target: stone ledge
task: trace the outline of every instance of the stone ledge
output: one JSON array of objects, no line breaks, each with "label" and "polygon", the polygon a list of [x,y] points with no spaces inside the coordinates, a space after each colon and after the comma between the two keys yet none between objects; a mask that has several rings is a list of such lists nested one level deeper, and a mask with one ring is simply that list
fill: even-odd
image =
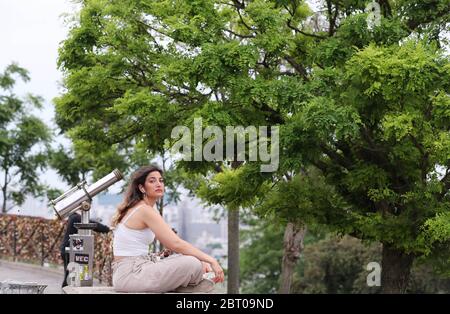
[{"label": "stone ledge", "polygon": [[[85,287],[75,287],[67,286],[62,289],[65,294],[183,294],[181,293],[170,292],[166,293],[153,293],[149,292],[135,293],[131,293],[119,292],[115,291],[113,287],[111,286],[107,286]],[[215,294],[214,290],[207,293],[187,293],[190,294]]]},{"label": "stone ledge", "polygon": [[[63,288],[63,292],[66,294],[131,294],[129,293],[116,292],[112,286],[108,286],[86,287],[75,287],[67,286]],[[153,293],[136,293],[139,294],[155,294]]]}]

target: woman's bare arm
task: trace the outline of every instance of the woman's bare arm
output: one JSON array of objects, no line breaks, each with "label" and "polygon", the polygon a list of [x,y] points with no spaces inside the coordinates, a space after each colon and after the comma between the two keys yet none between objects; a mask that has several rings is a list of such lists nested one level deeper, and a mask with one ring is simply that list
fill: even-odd
[{"label": "woman's bare arm", "polygon": [[181,254],[195,256],[200,260],[212,264],[217,263],[216,259],[203,252],[192,245],[186,241],[180,238],[167,224],[158,212],[156,212],[153,208],[145,206],[145,210],[142,211],[143,215],[144,223],[153,231],[155,235],[158,239],[163,245],[171,250]]}]

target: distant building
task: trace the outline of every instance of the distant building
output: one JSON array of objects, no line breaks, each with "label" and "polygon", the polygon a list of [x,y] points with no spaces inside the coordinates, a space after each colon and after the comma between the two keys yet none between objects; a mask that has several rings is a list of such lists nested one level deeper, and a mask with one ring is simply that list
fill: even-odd
[{"label": "distant building", "polygon": [[219,222],[215,221],[213,215],[212,210],[202,205],[200,200],[196,198],[192,198],[187,195],[187,191],[182,190],[181,200],[176,205],[179,212],[180,222],[179,220],[180,229],[179,236],[207,253],[219,258],[227,254],[227,222],[226,218],[221,219]]},{"label": "distant building", "polygon": [[112,218],[115,213],[118,206],[123,200],[123,194],[115,194],[101,193],[94,198],[92,206],[91,215],[93,219],[96,219],[107,225],[111,225]]}]

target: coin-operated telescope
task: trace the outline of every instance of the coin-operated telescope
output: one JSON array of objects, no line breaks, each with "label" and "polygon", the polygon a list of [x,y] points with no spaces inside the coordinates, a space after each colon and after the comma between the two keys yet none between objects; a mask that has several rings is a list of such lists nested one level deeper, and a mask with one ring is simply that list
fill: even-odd
[{"label": "coin-operated telescope", "polygon": [[77,234],[70,235],[70,246],[65,250],[69,252],[69,267],[72,271],[68,279],[69,285],[76,286],[93,286],[94,237],[91,231],[96,227],[96,223],[90,223],[90,213],[92,198],[112,185],[124,178],[119,169],[115,170],[91,185],[87,186],[85,181],[81,182],[55,199],[49,202],[59,219],[63,219],[69,216],[76,211],[81,211],[81,223],[76,223],[75,226],[78,230]]}]

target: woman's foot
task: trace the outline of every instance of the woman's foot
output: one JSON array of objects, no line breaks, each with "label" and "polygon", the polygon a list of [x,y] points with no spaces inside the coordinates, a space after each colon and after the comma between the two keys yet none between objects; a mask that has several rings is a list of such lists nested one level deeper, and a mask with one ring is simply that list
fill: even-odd
[{"label": "woman's foot", "polygon": [[196,285],[189,285],[186,287],[182,287],[182,286],[175,289],[174,292],[181,293],[206,293],[210,292],[214,289],[214,285],[215,285],[213,281],[209,279],[203,279]]}]

